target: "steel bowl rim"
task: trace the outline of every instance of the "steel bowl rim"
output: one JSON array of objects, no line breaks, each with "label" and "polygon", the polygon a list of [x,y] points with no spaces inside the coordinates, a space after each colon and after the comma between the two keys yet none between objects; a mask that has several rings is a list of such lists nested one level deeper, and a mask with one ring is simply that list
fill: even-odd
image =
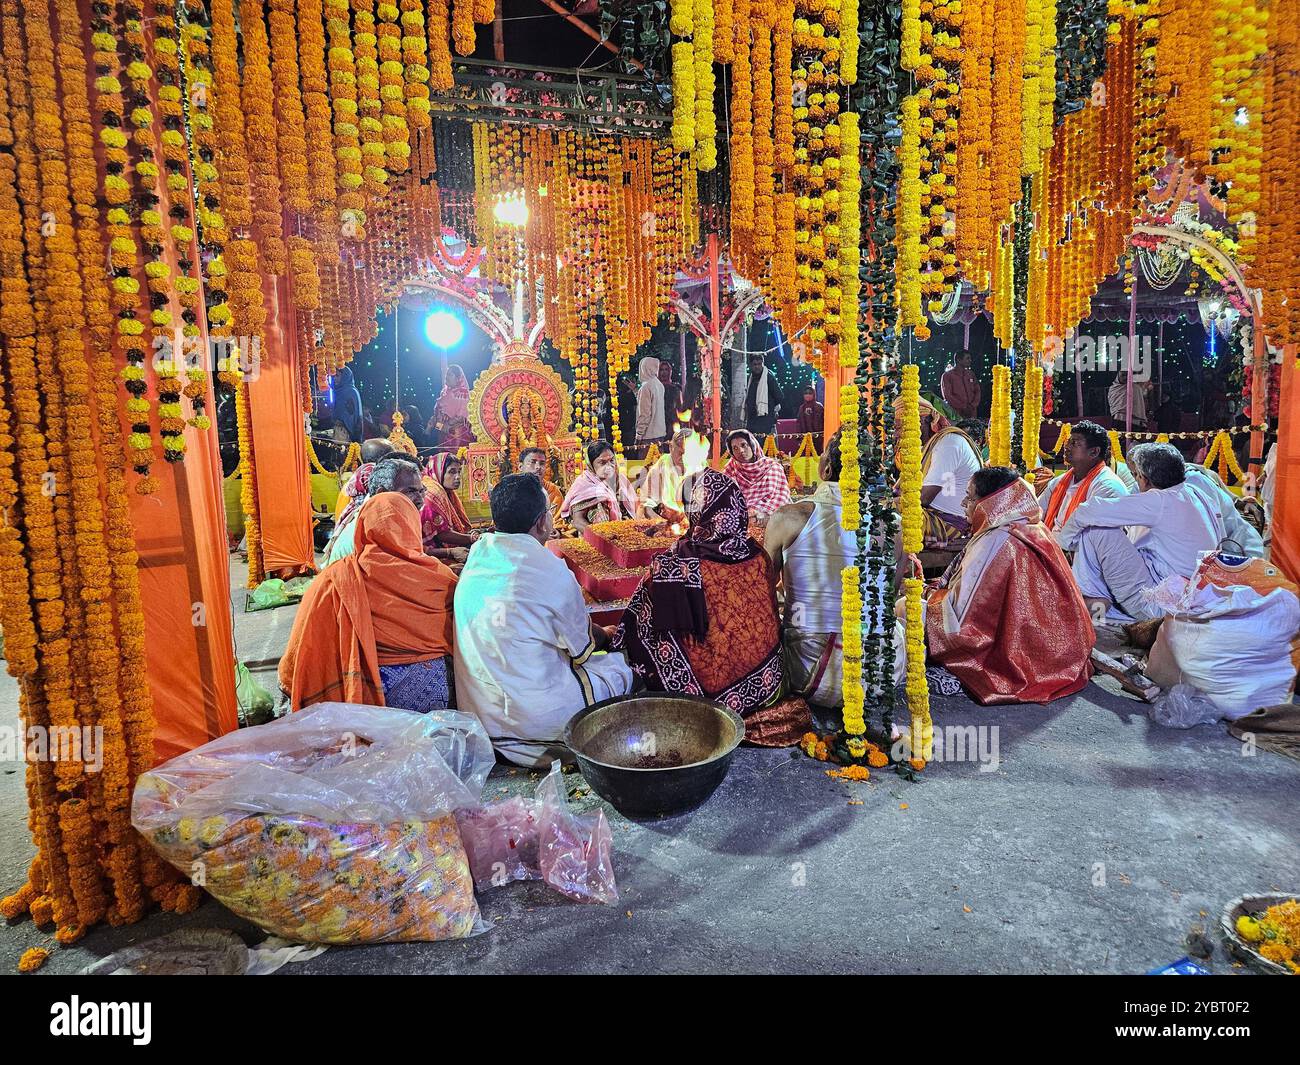
[{"label": "steel bowl rim", "polygon": [[[573,752],[575,757],[606,769],[637,773],[654,773],[675,771],[717,764],[730,757],[744,740],[745,727],[743,718],[729,707],[710,699],[677,693],[642,692],[611,697],[586,706],[573,715],[566,724],[563,735],[564,744]],[[648,767],[630,767],[602,761],[587,754],[573,743],[573,728],[579,721],[610,705],[626,702],[638,698],[687,702],[697,705],[706,705],[720,712],[732,722],[735,732],[733,742],[723,751],[703,760],[678,766]]]}]

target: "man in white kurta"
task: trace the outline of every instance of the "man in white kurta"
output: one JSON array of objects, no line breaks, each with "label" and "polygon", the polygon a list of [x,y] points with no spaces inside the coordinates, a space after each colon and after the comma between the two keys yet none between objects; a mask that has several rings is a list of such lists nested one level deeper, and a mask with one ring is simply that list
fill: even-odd
[{"label": "man in white kurta", "polygon": [[1145,444],[1129,452],[1141,492],[1120,498],[1092,500],[1080,506],[1056,535],[1061,547],[1074,552],[1073,572],[1080,591],[1090,607],[1105,606],[1107,619],[1120,621],[1145,620],[1161,616],[1161,610],[1149,604],[1145,593],[1174,573],[1190,580],[1201,554],[1216,549],[1223,536],[1223,525],[1216,508],[1207,504],[1201,492],[1186,482],[1185,463],[1179,450],[1167,444]]},{"label": "man in white kurta", "polygon": [[1050,480],[1037,496],[1046,529],[1056,534],[1076,509],[1089,500],[1121,497],[1129,494],[1129,489],[1109,465],[1111,451],[1109,436],[1101,426],[1085,420],[1072,427],[1062,455],[1071,469]]},{"label": "man in white kurta", "polygon": [[454,609],[455,633],[454,661],[458,709],[476,714],[499,752],[516,764],[533,767],[547,764],[559,751],[541,744],[516,741],[559,739],[569,719],[586,705],[631,691],[633,675],[621,653],[604,651],[609,635],[590,621],[580,586],[563,560],[543,546],[553,530],[548,502],[539,480],[529,473],[506,476],[491,492],[492,514],[496,532],[483,535],[472,547],[457,585]]}]

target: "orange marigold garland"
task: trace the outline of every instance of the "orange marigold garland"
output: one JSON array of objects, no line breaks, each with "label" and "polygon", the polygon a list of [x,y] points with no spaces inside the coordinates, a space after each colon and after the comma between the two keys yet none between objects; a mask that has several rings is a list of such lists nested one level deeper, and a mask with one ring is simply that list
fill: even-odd
[{"label": "orange marigold garland", "polygon": [[285,206],[301,214],[310,210],[308,147],[303,95],[300,90],[299,32],[295,16],[294,0],[269,0],[267,18],[270,36],[271,74],[274,87],[274,111],[277,127],[276,157],[278,162]]},{"label": "orange marigold garland", "polygon": [[403,173],[408,169],[411,149],[405,97],[405,69],[402,63],[402,48],[401,29],[398,23],[400,11],[392,0],[380,0],[377,9],[376,41],[379,63],[379,77],[386,169],[393,174]]},{"label": "orange marigold garland", "polygon": [[[240,38],[243,43],[243,76],[240,100],[244,117],[246,143],[256,146],[259,157],[279,158],[277,126],[274,110],[276,101],[270,66],[270,52],[262,0],[242,0],[240,7]],[[283,210],[280,175],[276,166],[258,165],[251,168],[253,229],[261,254],[261,265],[268,274],[280,275],[286,271],[287,256],[283,236]]]}]

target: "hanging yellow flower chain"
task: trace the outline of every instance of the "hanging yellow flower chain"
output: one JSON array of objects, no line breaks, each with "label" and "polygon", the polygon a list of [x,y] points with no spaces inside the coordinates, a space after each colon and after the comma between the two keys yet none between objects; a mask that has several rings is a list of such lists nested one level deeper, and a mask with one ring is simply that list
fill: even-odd
[{"label": "hanging yellow flower chain", "polygon": [[923,604],[923,580],[911,577],[904,580],[906,647],[906,693],[911,721],[910,735],[911,765],[920,770],[932,756],[933,730],[929,707],[928,683],[925,670],[925,654]]},{"label": "hanging yellow flower chain", "polygon": [[1023,403],[1021,414],[1021,463],[1026,472],[1033,470],[1038,465],[1039,455],[1039,442],[1042,413],[1043,368],[1032,361],[1025,369],[1025,381]]},{"label": "hanging yellow flower chain", "polygon": [[899,405],[900,435],[898,445],[899,449],[900,491],[899,507],[902,527],[902,545],[905,553],[916,553],[922,549],[924,521],[920,496],[922,476],[921,471],[920,417],[919,406],[919,368],[914,364],[903,366]]},{"label": "hanging yellow flower chain", "polygon": [[1009,467],[1011,459],[1010,432],[1011,418],[1010,395],[1010,368],[1004,364],[995,364],[992,370],[992,398],[989,429],[989,465]]}]

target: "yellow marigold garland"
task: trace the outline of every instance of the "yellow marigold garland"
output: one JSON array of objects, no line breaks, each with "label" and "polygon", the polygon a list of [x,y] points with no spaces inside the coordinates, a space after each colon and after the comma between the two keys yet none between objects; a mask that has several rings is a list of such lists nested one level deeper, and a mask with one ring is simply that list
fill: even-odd
[{"label": "yellow marigold garland", "polygon": [[912,768],[921,769],[932,756],[933,730],[929,707],[928,683],[925,668],[926,651],[924,637],[923,596],[924,583],[920,578],[910,577],[904,580],[906,646],[906,693],[911,719],[909,736]]},{"label": "yellow marigold garland", "polygon": [[921,199],[924,187],[921,177],[920,118],[920,101],[915,93],[904,98],[901,107],[902,138],[899,153],[900,176],[897,200],[896,222],[898,251],[895,269],[899,328],[912,327],[921,340],[929,335],[921,305],[922,228]]},{"label": "yellow marigold garland", "polygon": [[1029,472],[1038,465],[1039,453],[1039,443],[1042,413],[1043,368],[1032,360],[1025,368],[1025,380],[1021,418],[1021,462],[1024,469]]},{"label": "yellow marigold garland", "polygon": [[903,365],[899,401],[899,415],[900,433],[898,445],[899,451],[900,487],[899,504],[902,532],[902,546],[905,553],[916,553],[922,549],[924,523],[920,498],[921,484],[921,458],[919,392],[919,369],[915,364]]},{"label": "yellow marigold garland", "polygon": [[713,68],[714,58],[714,24],[712,0],[694,0],[693,29],[693,49],[695,101],[694,142],[697,168],[703,172],[715,169],[717,162],[716,139],[716,122],[714,105],[715,79]]},{"label": "yellow marigold garland", "polygon": [[1011,430],[1010,379],[1010,367],[1004,364],[995,364],[992,369],[992,393],[989,428],[989,465],[1010,467],[1011,459],[1010,434]]}]

